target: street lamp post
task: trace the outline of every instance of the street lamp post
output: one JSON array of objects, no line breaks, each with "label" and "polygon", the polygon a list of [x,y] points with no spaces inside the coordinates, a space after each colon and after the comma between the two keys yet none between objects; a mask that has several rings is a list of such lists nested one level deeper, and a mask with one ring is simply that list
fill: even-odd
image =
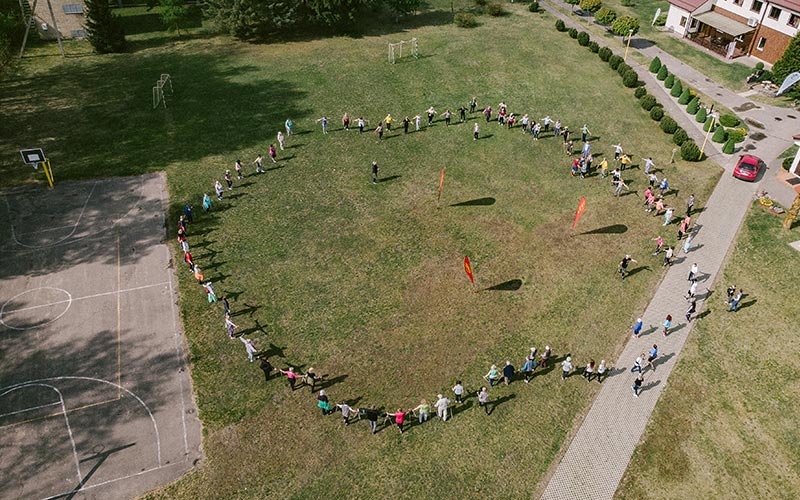
[{"label": "street lamp post", "polygon": [[706,133],[702,146],[700,150],[700,154],[698,158],[698,161],[703,158],[704,151],[708,138],[710,134],[714,128],[714,125],[717,119],[717,115],[715,112],[710,114],[712,121]]},{"label": "street lamp post", "polygon": [[631,38],[632,38],[634,30],[632,28],[630,29],[629,30],[629,35],[628,39],[624,56],[624,62],[628,61],[627,60],[628,51],[630,47]]}]

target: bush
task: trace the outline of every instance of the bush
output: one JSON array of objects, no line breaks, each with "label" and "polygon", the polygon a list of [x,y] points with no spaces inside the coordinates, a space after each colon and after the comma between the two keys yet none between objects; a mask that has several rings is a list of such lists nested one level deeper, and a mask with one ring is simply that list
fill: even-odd
[{"label": "bush", "polygon": [[673,141],[676,145],[681,146],[689,139],[686,131],[678,126],[673,135]]},{"label": "bush", "polygon": [[[90,0],[86,2],[86,29],[88,40],[97,53],[103,54],[110,53],[123,52],[126,47],[126,42],[124,30],[119,17],[111,9],[106,0]],[[0,13],[4,17],[4,13]]]},{"label": "bush", "polygon": [[727,131],[724,126],[719,126],[714,132],[711,139],[714,142],[719,143],[724,143],[727,139]]},{"label": "bush", "polygon": [[465,12],[458,12],[454,17],[454,23],[458,26],[464,28],[472,28],[477,26],[478,22],[476,18],[473,14]]},{"label": "bush", "polygon": [[498,17],[502,16],[506,14],[504,7],[499,3],[492,3],[488,5],[487,11],[491,16]]},{"label": "bush", "polygon": [[678,128],[677,122],[669,116],[664,116],[661,121],[660,124],[661,129],[666,133],[670,134],[674,134]]},{"label": "bush", "polygon": [[611,26],[611,31],[615,34],[621,36],[628,36],[632,29],[634,34],[638,33],[639,29],[639,23],[638,19],[628,16],[624,16],[614,20]]},{"label": "bush", "polygon": [[711,116],[707,116],[707,118],[703,126],[703,131],[708,132],[710,127],[711,127],[712,123],[714,123],[714,118]]},{"label": "bush", "polygon": [[692,98],[687,107],[687,112],[691,115],[695,115],[698,113],[699,109],[699,98],[695,96],[696,97]]},{"label": "bush", "polygon": [[597,42],[591,41],[590,41],[588,45],[589,50],[594,53],[598,53],[600,48],[599,44]]},{"label": "bush", "polygon": [[682,84],[681,84],[680,80],[675,80],[674,84],[671,89],[670,94],[673,97],[678,97],[682,94],[683,90]]},{"label": "bush", "polygon": [[646,96],[646,91],[645,87],[641,86],[637,87],[634,93],[634,95],[637,99],[641,99],[645,94]]},{"label": "bush", "polygon": [[578,35],[578,33],[577,29],[573,28],[569,28],[568,33],[571,38],[576,39]]},{"label": "bush", "polygon": [[789,158],[784,158],[782,162],[782,168],[788,171],[790,169],[794,159],[793,157],[787,157]]},{"label": "bush", "polygon": [[695,118],[698,123],[705,123],[705,122],[707,118],[707,111],[705,107],[701,107],[698,111]]},{"label": "bush", "polygon": [[588,46],[590,41],[590,38],[588,33],[582,31],[578,33],[577,40],[580,46]]},{"label": "bush", "polygon": [[681,158],[686,161],[696,162],[701,160],[701,156],[700,149],[696,143],[691,140],[686,140],[681,146]]},{"label": "bush", "polygon": [[732,114],[722,114],[719,118],[720,124],[726,127],[734,127],[738,126],[741,122],[739,118]]},{"label": "bush", "polygon": [[538,1],[534,0],[529,4],[528,10],[531,12],[539,12],[540,8]]},{"label": "bush", "polygon": [[735,142],[733,139],[729,138],[725,143],[722,148],[722,152],[726,154],[733,154],[735,150]]},{"label": "bush", "polygon": [[691,98],[690,88],[687,86],[680,95],[679,99],[678,100],[678,104],[684,105],[688,104]]},{"label": "bush", "polygon": [[609,8],[603,7],[598,10],[595,14],[595,19],[599,24],[604,25],[608,25],[614,22],[617,17],[617,15],[615,11]]},{"label": "bush", "polygon": [[654,26],[662,27],[665,26],[667,18],[667,13],[663,12],[655,19]]},{"label": "bush", "polygon": [[757,80],[759,82],[766,81],[764,80],[774,81],[774,77],[772,72],[768,70],[763,70]]},{"label": "bush", "polygon": [[630,69],[623,74],[623,85],[628,88],[643,88],[639,86],[639,81],[638,74],[634,70]]},{"label": "bush", "polygon": [[[673,74],[668,74],[664,80],[664,86],[669,89],[670,89],[674,86],[675,78]],[[662,66],[662,69],[666,67],[667,66]]]},{"label": "bush", "polygon": [[617,73],[621,76],[625,76],[624,75],[627,71],[632,70],[632,68],[624,62],[623,62],[618,65],[616,69]]},{"label": "bush", "polygon": [[664,113],[662,108],[658,106],[654,106],[650,111],[650,117],[655,121],[660,121],[664,117]]},{"label": "bush", "polygon": [[764,64],[763,62],[759,62],[755,65],[755,69],[759,71],[764,69]]},{"label": "bush", "polygon": [[662,66],[662,64],[660,58],[656,56],[651,62],[649,66],[649,71],[652,73],[659,73]]},{"label": "bush", "polygon": [[649,111],[655,107],[658,103],[655,97],[649,94],[647,94],[641,98],[640,103],[641,107],[646,110]]},{"label": "bush", "polygon": [[559,32],[563,32],[567,30],[566,26],[563,20],[559,19],[557,19],[555,23],[555,27]]},{"label": "bush", "polygon": [[624,62],[622,57],[617,55],[613,55],[609,58],[608,62],[612,69],[616,70],[619,66],[621,64]]},{"label": "bush", "polygon": [[608,62],[613,53],[610,48],[604,46],[599,49],[598,54],[599,58],[604,62]]},{"label": "bush", "polygon": [[593,13],[598,11],[602,6],[601,0],[580,0],[579,5],[581,10]]},{"label": "bush", "polygon": [[733,142],[738,143],[743,141],[746,135],[746,131],[741,128],[736,128],[728,130],[728,140]]}]

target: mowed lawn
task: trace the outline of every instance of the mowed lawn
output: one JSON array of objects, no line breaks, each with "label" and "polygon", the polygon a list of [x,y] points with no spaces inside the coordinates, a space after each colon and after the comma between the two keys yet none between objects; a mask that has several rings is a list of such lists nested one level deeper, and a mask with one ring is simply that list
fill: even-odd
[{"label": "mowed lawn", "polygon": [[[797,225],[789,234],[781,230],[780,219],[754,203],[732,255],[707,307],[712,312],[696,326],[657,406],[643,441],[636,450],[617,497],[622,499],[739,498],[747,494],[760,498],[793,499],[800,497],[800,439],[797,428],[797,416],[800,411],[800,370],[794,361],[800,353],[796,339],[800,306],[795,296],[800,254],[786,244],[799,239]],[[732,283],[744,289],[745,295],[738,313],[726,313],[725,290]]]},{"label": "mowed lawn", "polygon": [[[531,346],[552,345],[557,363],[571,352],[576,365],[603,358],[612,361],[661,276],[660,257],[650,257],[652,238],[661,233],[672,243],[678,227],[665,228],[641,209],[645,178],[639,166],[624,175],[634,192],[614,199],[608,179],[571,177],[561,141],[545,133],[540,141],[473,116],[468,123],[445,126],[439,115],[434,126],[405,136],[399,130],[401,116],[456,108],[476,94],[480,107],[505,101],[514,113],[559,118],[574,131],[589,123],[596,157],[613,156],[611,145],[621,142],[636,160],[651,155],[676,190],[667,200],[680,209],[692,191],[702,203],[720,175],[711,162],[668,164],[674,145],[642,109],[616,73],[592,53],[553,28],[553,18],[514,6],[511,16],[481,19],[482,25],[470,31],[439,23],[384,35],[251,45],[220,38],[186,38],[163,45],[140,45],[133,54],[26,63],[23,76],[2,83],[1,114],[8,127],[0,139],[5,151],[41,144],[52,157],[57,180],[167,170],[172,210],[169,238],[185,201],[194,204],[196,222],[188,228],[191,252],[219,293],[230,296],[236,324],[279,366],[313,367],[327,376],[330,398],[391,409],[413,407],[462,381],[473,392],[490,365],[512,360],[518,367]],[[321,417],[308,387],[292,393],[280,378],[265,383],[257,365],[248,363],[242,343],[224,334],[221,305],[209,306],[175,248],[183,322],[189,345],[195,391],[205,427],[205,461],[195,473],[151,496],[164,498],[365,497],[437,495],[530,497],[598,387],[576,376],[562,384],[556,367],[540,373],[529,385],[520,381],[490,391],[502,403],[487,417],[470,396],[449,423],[429,422],[400,434],[390,427],[372,437],[365,422],[343,427],[340,416]],[[250,175],[204,215],[200,199],[239,157]],[[265,151],[288,116],[299,130],[266,174],[254,176],[251,161]],[[389,112],[396,128],[379,143],[374,135],[340,131],[339,120],[344,111],[367,118],[373,128]],[[176,90],[167,110],[151,110],[150,91],[160,73],[171,73]],[[419,37],[421,58],[386,63],[387,42]],[[7,184],[29,180],[10,152],[0,167]],[[622,283],[614,272],[624,252],[639,260],[630,279]],[[473,260],[479,293],[473,293],[461,266],[465,254]],[[589,206],[576,231],[570,228],[579,197],[586,196]],[[370,161],[377,160],[383,182],[371,184]],[[332,133],[322,136],[316,118],[330,117]],[[518,290],[486,290],[512,280],[521,280]],[[447,169],[441,202],[436,204],[440,169]],[[471,123],[480,122],[482,140],[472,141]]]}]

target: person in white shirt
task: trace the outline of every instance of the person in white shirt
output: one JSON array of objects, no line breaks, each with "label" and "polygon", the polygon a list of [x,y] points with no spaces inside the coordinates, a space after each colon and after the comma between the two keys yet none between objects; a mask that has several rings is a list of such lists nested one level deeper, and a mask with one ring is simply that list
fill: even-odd
[{"label": "person in white shirt", "polygon": [[573,369],[573,366],[571,362],[571,357],[569,356],[561,363],[562,369],[562,381],[566,380],[570,373]]},{"label": "person in white shirt", "polygon": [[437,411],[437,416],[443,421],[447,421],[448,415],[448,406],[451,402],[451,400],[442,396],[442,394],[438,394],[437,396],[438,400],[433,404]]}]

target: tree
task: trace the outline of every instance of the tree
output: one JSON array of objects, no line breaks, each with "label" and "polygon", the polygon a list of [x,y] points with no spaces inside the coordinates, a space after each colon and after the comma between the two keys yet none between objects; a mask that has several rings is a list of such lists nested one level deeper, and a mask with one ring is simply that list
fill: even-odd
[{"label": "tree", "polygon": [[400,15],[415,14],[419,8],[422,0],[386,0],[389,6],[396,14]]},{"label": "tree", "polygon": [[652,60],[649,66],[649,71],[652,73],[658,73],[662,65],[660,58],[657,56],[652,59]]},{"label": "tree", "polygon": [[241,40],[249,40],[263,37],[268,34],[291,27],[299,21],[299,14],[294,5],[284,1],[266,0],[204,0],[203,5],[204,15],[217,30],[231,35]]},{"label": "tree", "polygon": [[13,64],[18,60],[15,48],[18,48],[24,32],[24,24],[18,3],[11,0],[0,0],[0,78],[5,73],[10,71]]},{"label": "tree", "polygon": [[612,23],[616,19],[617,15],[615,11],[611,9],[606,7],[601,7],[595,14],[595,19],[599,24],[604,25],[608,25]]},{"label": "tree", "polygon": [[162,8],[160,16],[165,27],[170,31],[176,31],[180,36],[180,27],[185,24],[188,18],[189,11],[183,0],[160,0],[160,4]]},{"label": "tree", "polygon": [[726,154],[733,154],[735,150],[735,142],[733,139],[729,138],[725,143],[722,148],[722,152]]},{"label": "tree", "polygon": [[705,122],[707,118],[707,111],[705,107],[700,107],[696,115],[696,121],[699,123],[705,123]]},{"label": "tree", "polygon": [[800,33],[792,39],[781,57],[774,65],[772,69],[774,83],[781,84],[786,77],[793,72],[800,71]]},{"label": "tree", "polygon": [[692,98],[687,107],[687,112],[691,115],[695,115],[698,113],[699,107],[699,99],[696,95],[694,98]]},{"label": "tree", "polygon": [[683,90],[678,100],[678,103],[682,105],[687,105],[691,99],[691,92],[689,87],[688,86],[683,89]]},{"label": "tree", "polygon": [[118,18],[112,12],[107,0],[86,0],[86,30],[89,41],[95,50],[99,53],[111,53],[124,51],[126,43],[124,31]]},{"label": "tree", "polygon": [[636,18],[628,16],[624,16],[614,20],[611,25],[611,31],[615,34],[624,37],[638,33],[639,29],[639,20]]},{"label": "tree", "polygon": [[724,126],[718,126],[714,132],[711,138],[712,141],[718,143],[724,143],[727,139],[727,132]]},{"label": "tree", "polygon": [[682,84],[680,80],[675,80],[670,92],[670,95],[674,97],[678,97],[682,94],[683,90],[683,88]]}]

